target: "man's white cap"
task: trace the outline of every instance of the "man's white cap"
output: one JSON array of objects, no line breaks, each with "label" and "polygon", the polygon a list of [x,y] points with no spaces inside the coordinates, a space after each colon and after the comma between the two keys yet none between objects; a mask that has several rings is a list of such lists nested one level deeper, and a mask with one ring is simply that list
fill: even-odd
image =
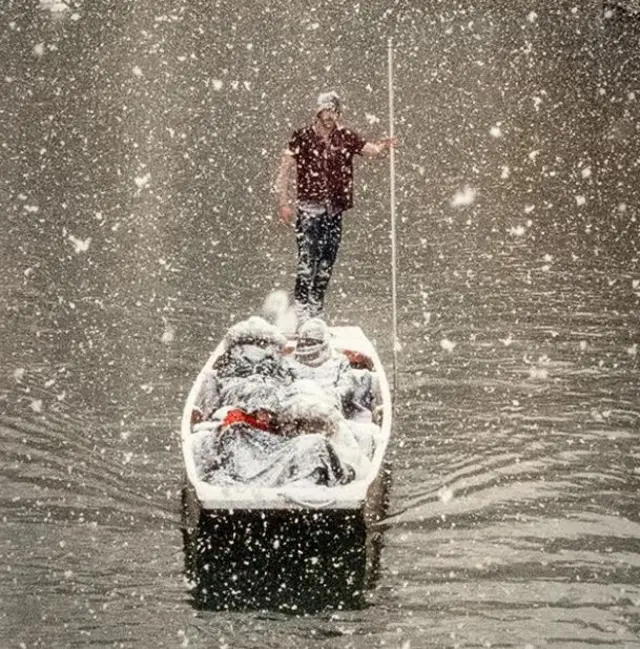
[{"label": "man's white cap", "polygon": [[337,113],[341,113],[341,101],[339,95],[334,91],[330,91],[319,94],[317,100],[316,114],[324,110],[329,110]]}]

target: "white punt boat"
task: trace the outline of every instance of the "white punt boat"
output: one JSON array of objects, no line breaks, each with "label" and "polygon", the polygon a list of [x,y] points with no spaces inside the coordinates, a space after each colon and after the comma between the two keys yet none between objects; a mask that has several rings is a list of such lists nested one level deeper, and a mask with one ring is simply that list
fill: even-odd
[{"label": "white punt boat", "polygon": [[191,506],[196,505],[197,513],[193,511],[190,517],[205,512],[261,510],[266,513],[274,513],[299,510],[359,510],[367,515],[367,510],[375,510],[381,497],[385,456],[392,428],[392,410],[390,389],[386,375],[376,350],[359,326],[339,326],[330,328],[332,348],[338,352],[347,352],[349,359],[367,359],[377,375],[379,387],[374,420],[379,426],[374,442],[374,450],[369,473],[363,478],[344,485],[329,487],[321,485],[300,486],[260,487],[242,485],[220,486],[209,483],[200,478],[196,469],[194,443],[199,435],[205,434],[209,431],[194,431],[192,424],[192,415],[203,379],[223,350],[222,342],[215,350],[199,374],[187,398],[181,422],[182,447],[186,471],[188,498]]}]

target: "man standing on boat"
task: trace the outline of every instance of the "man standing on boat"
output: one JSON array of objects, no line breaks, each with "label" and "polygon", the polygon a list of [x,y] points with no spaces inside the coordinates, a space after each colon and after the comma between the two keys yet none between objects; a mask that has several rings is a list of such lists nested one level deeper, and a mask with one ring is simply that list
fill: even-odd
[{"label": "man standing on boat", "polygon": [[[341,100],[334,91],[319,94],[313,123],[294,132],[283,154],[276,184],[279,218],[285,224],[295,227],[298,253],[297,260],[297,273],[294,291],[295,307],[299,325],[311,317],[322,317],[325,295],[336,259],[341,238],[343,212],[353,206],[353,156],[357,154],[374,158],[397,144],[395,138],[383,139],[377,142],[367,142],[362,136],[340,124]],[[296,198],[289,192],[295,177]]]}]

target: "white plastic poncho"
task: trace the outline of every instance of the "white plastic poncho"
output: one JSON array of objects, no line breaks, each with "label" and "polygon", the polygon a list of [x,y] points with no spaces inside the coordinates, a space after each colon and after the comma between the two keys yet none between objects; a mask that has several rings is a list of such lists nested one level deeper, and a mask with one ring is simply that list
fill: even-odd
[{"label": "white plastic poncho", "polygon": [[343,414],[350,416],[362,410],[371,410],[373,394],[371,380],[371,373],[366,370],[353,370],[347,358],[342,354],[334,355],[330,345],[330,332],[325,322],[317,318],[312,318],[301,326],[294,355],[293,370],[298,378],[311,379],[318,383],[328,392],[335,392],[339,397]]},{"label": "white plastic poncho", "polygon": [[287,340],[277,328],[258,316],[253,316],[232,326],[224,337],[224,351],[204,377],[194,406],[201,411],[202,420],[210,420],[215,412],[224,402],[222,395],[226,392],[229,382],[237,385],[237,381],[256,375],[273,378],[283,383],[290,383],[294,377],[289,360],[281,355]]}]

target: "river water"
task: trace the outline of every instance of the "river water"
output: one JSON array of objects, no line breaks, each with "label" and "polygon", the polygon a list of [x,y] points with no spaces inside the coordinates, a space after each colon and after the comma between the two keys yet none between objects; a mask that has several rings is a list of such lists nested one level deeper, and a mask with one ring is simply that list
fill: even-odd
[{"label": "river water", "polygon": [[[64,3],[4,0],[0,9],[1,118],[0,253],[0,647],[280,647],[640,647],[639,393],[640,287],[639,183],[640,22],[622,12],[604,16],[599,2],[566,1],[284,2],[74,0]],[[328,303],[329,321],[362,324],[396,383],[389,508],[382,530],[379,574],[363,608],[294,616],[275,611],[198,611],[185,576],[180,514],[182,472],[179,427],[182,406],[195,375],[228,325],[258,309],[269,289],[292,285],[293,245],[290,232],[274,223],[270,191],[280,151],[291,129],[307,120],[316,92],[333,87],[345,97],[347,121],[374,140],[387,130],[387,37],[394,37],[397,151],[398,327],[401,350],[393,349],[387,164],[376,161],[359,164],[357,206],[347,217],[343,244]]]}]

